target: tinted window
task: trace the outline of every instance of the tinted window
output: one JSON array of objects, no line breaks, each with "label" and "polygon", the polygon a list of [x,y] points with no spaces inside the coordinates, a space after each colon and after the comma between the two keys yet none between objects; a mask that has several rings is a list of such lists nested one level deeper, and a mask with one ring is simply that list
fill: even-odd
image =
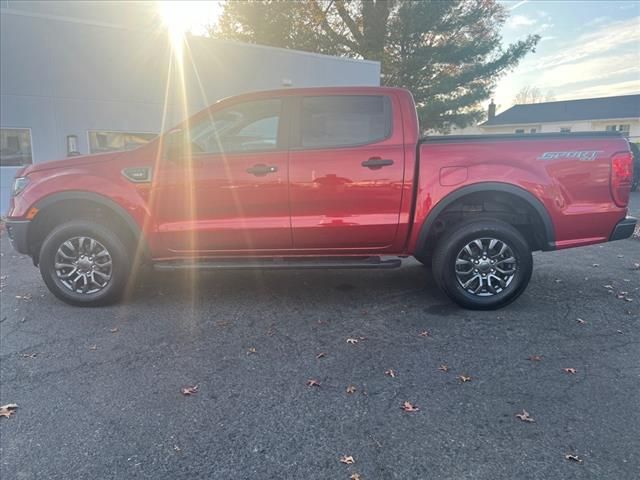
[{"label": "tinted window", "polygon": [[239,104],[216,112],[210,117],[191,127],[190,132],[191,146],[193,153],[214,153],[252,151],[273,150],[277,148],[278,129],[281,110],[281,99],[270,99]]},{"label": "tinted window", "polygon": [[302,110],[302,146],[307,148],[358,145],[372,143],[383,140],[391,134],[391,111],[388,97],[380,96],[324,96],[322,97],[308,97],[303,99]]}]

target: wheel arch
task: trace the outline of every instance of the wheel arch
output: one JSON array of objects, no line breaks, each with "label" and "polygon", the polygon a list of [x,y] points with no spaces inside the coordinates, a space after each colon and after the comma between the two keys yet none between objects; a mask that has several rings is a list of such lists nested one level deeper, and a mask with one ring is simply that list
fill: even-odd
[{"label": "wheel arch", "polygon": [[423,223],[419,233],[416,245],[416,252],[423,252],[427,250],[429,240],[434,228],[435,223],[447,208],[466,197],[474,194],[485,193],[489,194],[493,192],[502,194],[513,195],[522,201],[535,212],[540,223],[543,229],[543,243],[540,248],[544,251],[555,250],[555,229],[550,215],[543,203],[531,193],[525,189],[512,184],[500,182],[481,182],[462,187],[450,193],[434,206],[429,213]]},{"label": "wheel arch", "polygon": [[101,212],[104,216],[95,221],[107,221],[111,227],[118,229],[119,233],[123,234],[134,249],[135,258],[147,259],[150,255],[149,247],[143,232],[139,225],[129,212],[123,207],[104,195],[85,191],[66,191],[52,194],[45,197],[34,204],[38,212],[32,221],[27,236],[27,240],[31,254],[36,265],[38,261],[39,246],[51,228],[56,226],[55,218],[80,218],[72,216],[81,212],[87,214],[93,211]]}]

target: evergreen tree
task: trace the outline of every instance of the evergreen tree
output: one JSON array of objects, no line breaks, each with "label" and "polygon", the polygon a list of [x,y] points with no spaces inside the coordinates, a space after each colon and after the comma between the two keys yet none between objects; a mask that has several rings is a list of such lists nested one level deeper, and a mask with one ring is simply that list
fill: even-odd
[{"label": "evergreen tree", "polygon": [[535,49],[539,36],[533,35],[503,48],[500,30],[507,17],[506,9],[494,0],[418,1],[394,0],[313,0],[302,2],[274,0],[228,1],[218,26],[211,34],[216,37],[287,48],[380,61],[382,66],[381,84],[407,88],[414,94],[422,127],[446,130],[452,125],[463,127],[481,120],[484,114],[479,103],[488,98],[501,75],[514,68],[525,55]]}]

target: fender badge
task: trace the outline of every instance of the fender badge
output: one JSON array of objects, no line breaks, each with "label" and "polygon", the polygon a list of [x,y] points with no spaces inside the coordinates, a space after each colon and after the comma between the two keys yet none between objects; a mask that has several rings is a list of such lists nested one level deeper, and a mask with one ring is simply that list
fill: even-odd
[{"label": "fender badge", "polygon": [[581,161],[592,161],[596,159],[603,151],[559,151],[557,152],[544,152],[536,159],[541,160],[571,159],[575,159]]}]

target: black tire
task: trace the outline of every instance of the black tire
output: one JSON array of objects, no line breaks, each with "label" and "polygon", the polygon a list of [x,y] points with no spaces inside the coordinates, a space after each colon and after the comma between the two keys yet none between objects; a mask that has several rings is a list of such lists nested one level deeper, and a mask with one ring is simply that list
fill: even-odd
[{"label": "black tire", "polygon": [[[39,266],[42,277],[49,290],[59,299],[71,305],[88,307],[108,305],[120,300],[130,280],[131,265],[130,256],[125,244],[116,234],[99,224],[90,221],[79,220],[68,222],[57,227],[47,236],[42,245],[39,258]],[[111,276],[107,283],[99,291],[83,293],[73,291],[60,280],[55,267],[57,253],[62,244],[77,237],[86,237],[96,240],[106,249],[111,258]]]},{"label": "black tire", "polygon": [[[519,231],[512,226],[502,221],[490,219],[484,219],[457,225],[443,236],[438,243],[434,252],[432,268],[435,280],[439,287],[455,302],[465,308],[475,310],[489,310],[501,308],[509,304],[519,297],[525,290],[531,277],[533,262],[530,248],[526,240]],[[456,261],[463,248],[476,239],[497,239],[507,245],[511,250],[515,259],[515,271],[510,282],[500,292],[492,294],[484,290],[478,294],[471,293],[459,282],[456,273]]]}]

